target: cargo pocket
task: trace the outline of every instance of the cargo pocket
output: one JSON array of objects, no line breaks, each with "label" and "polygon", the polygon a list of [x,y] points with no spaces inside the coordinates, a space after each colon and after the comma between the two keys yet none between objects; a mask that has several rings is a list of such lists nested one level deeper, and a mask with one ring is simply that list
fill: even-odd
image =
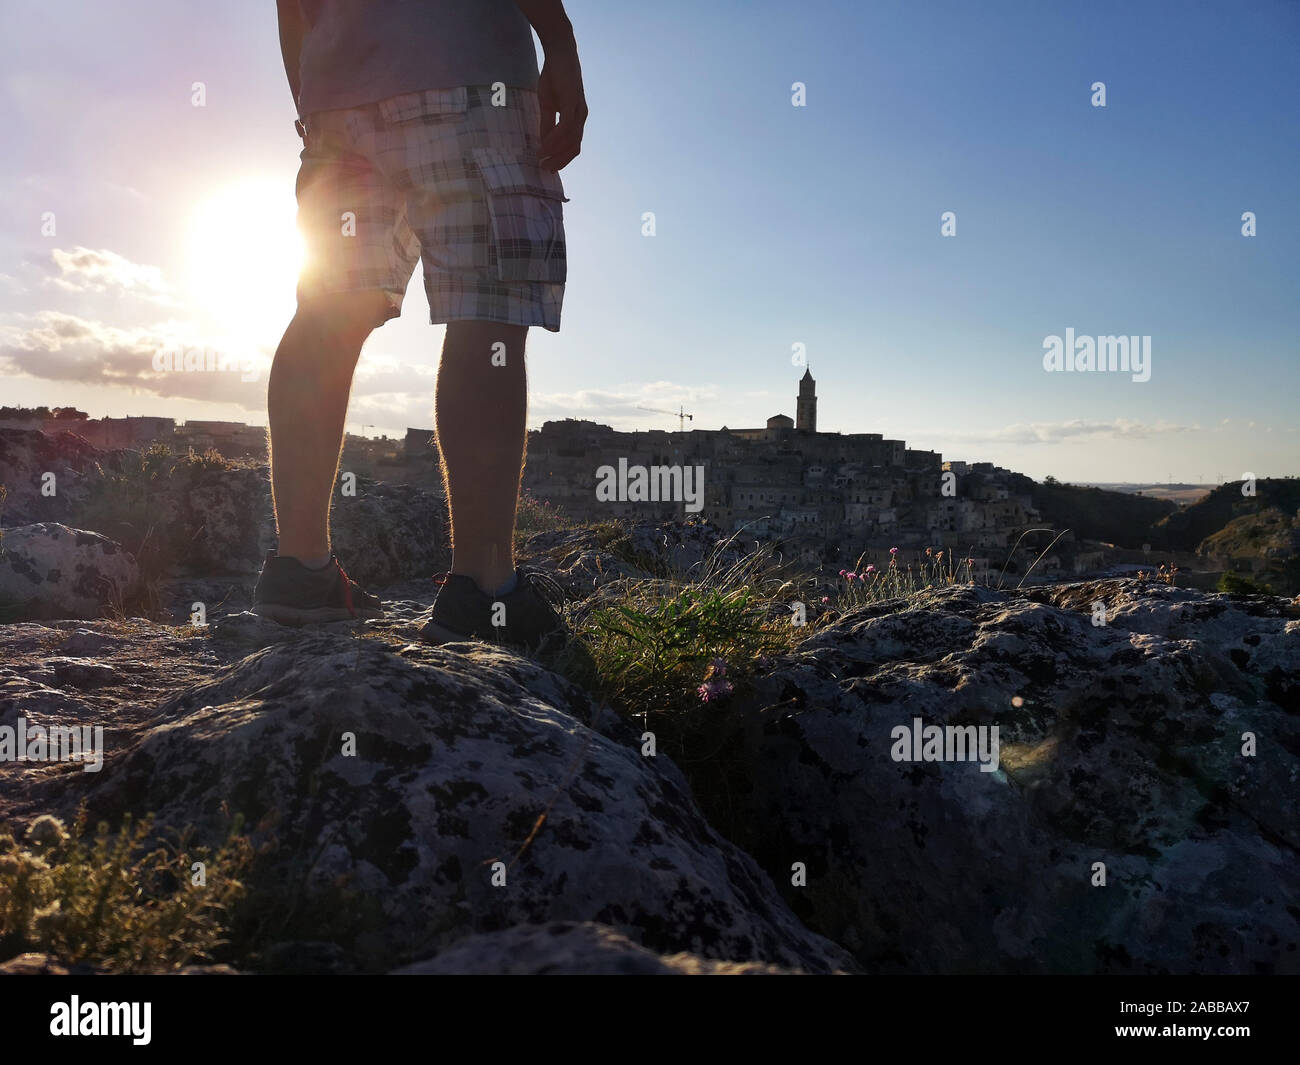
[{"label": "cargo pocket", "polygon": [[473,155],[484,185],[486,202],[490,217],[489,269],[500,281],[566,282],[567,270],[562,203],[567,201],[559,174],[527,161],[514,152],[495,148],[474,148]]}]

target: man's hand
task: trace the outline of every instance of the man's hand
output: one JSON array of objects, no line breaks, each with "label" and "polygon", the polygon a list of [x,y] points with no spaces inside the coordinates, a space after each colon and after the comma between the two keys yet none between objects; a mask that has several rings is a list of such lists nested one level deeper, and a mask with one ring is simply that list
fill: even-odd
[{"label": "man's hand", "polygon": [[571,44],[566,48],[555,50],[545,47],[545,58],[538,89],[541,108],[541,142],[538,159],[541,165],[559,171],[578,155],[588,114],[576,44]]},{"label": "man's hand", "polygon": [[544,53],[544,63],[539,79],[538,92],[541,108],[539,163],[558,172],[579,154],[588,112],[575,40],[561,0],[514,0],[538,34]]}]

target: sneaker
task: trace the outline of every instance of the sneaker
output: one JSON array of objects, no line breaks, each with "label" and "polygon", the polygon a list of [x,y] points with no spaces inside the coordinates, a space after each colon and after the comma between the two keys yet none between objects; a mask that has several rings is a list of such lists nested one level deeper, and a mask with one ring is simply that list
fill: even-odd
[{"label": "sneaker", "polygon": [[558,610],[563,601],[563,592],[548,575],[522,567],[516,570],[517,585],[512,592],[500,595],[487,594],[469,576],[446,573],[436,575],[435,580],[441,587],[433,606],[431,617],[421,630],[421,640],[435,644],[473,639],[508,645],[532,653],[557,650],[568,642],[569,632]]},{"label": "sneaker", "polygon": [[335,556],[331,556],[329,563],[318,569],[310,569],[294,558],[278,556],[275,551],[269,551],[255,589],[252,613],[285,625],[295,625],[383,617],[382,601],[362,589],[348,577]]}]

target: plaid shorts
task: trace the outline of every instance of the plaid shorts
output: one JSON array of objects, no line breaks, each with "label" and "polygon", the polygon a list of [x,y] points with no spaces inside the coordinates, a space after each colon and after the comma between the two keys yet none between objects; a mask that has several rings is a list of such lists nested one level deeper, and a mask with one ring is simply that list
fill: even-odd
[{"label": "plaid shorts", "polygon": [[507,88],[505,106],[493,106],[491,88],[471,86],[407,94],[351,109],[318,112],[305,118],[307,134],[297,181],[298,222],[307,250],[297,294],[381,290],[389,301],[385,320],[399,315],[404,293],[418,259],[422,258],[431,323],[473,319],[558,330],[567,268],[562,203],[567,201],[559,175],[538,165],[540,106],[535,91]]}]

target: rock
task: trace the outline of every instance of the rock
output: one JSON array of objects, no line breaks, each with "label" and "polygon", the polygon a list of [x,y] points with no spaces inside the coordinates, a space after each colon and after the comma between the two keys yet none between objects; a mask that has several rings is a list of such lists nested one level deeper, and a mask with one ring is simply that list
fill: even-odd
[{"label": "rock", "polygon": [[[336,494],[331,513],[333,548],[350,577],[367,586],[382,586],[406,579],[425,577],[451,564],[445,532],[445,506],[439,498],[412,485],[391,485],[358,478],[355,497]],[[256,576],[266,555],[276,544],[268,468],[196,469],[190,482],[178,477],[170,489],[183,513],[182,528],[188,530],[181,572],[208,578],[224,575]]]},{"label": "rock", "polygon": [[[1292,684],[1300,664],[1300,633],[1287,618],[1234,608],[1217,597],[1122,581],[1103,588],[1074,586],[1023,596],[963,586],[925,593],[909,604],[884,604],[853,611],[781,660],[737,713],[746,725],[744,745],[753,766],[749,792],[738,804],[732,837],[771,871],[805,861],[809,886],[781,889],[810,927],[851,949],[868,970],[880,972],[1300,972],[1300,928],[1292,901],[1300,894],[1300,722],[1272,697]],[[1000,727],[1000,769],[983,773],[975,763],[893,761],[894,728],[922,723]],[[1247,659],[1221,653],[1253,639],[1288,678],[1280,690]],[[1099,595],[1118,604],[1106,627],[1094,627],[1089,606]],[[1245,732],[1257,736],[1258,754],[1242,757]],[[1095,862],[1106,863],[1106,887],[1092,886]]]},{"label": "rock", "polygon": [[186,474],[174,474],[167,483],[168,498],[162,503],[178,514],[172,533],[185,547],[177,554],[178,572],[210,578],[225,575],[257,573],[268,549],[275,545],[274,521],[270,494],[269,471],[267,467],[242,467],[230,469],[194,467]]},{"label": "rock", "polygon": [[369,588],[386,586],[407,579],[427,578],[450,567],[445,501],[419,487],[358,480],[357,496],[336,498],[331,515],[333,547],[349,576]]},{"label": "rock", "polygon": [[135,559],[109,538],[49,521],[5,530],[0,545],[0,602],[10,619],[88,618],[101,616],[107,606],[120,603],[134,594],[140,575]]},{"label": "rock", "polygon": [[[0,518],[8,527],[54,521],[75,523],[79,508],[85,502],[87,486],[97,477],[96,463],[105,457],[103,452],[72,432],[47,435],[40,431],[0,428],[0,483],[8,491]],[[49,473],[54,475],[54,493],[42,492]]]},{"label": "rock", "polygon": [[[91,822],[156,811],[164,829],[194,823],[209,843],[242,811],[264,855],[249,877],[256,915],[278,929],[288,913],[302,915],[238,968],[278,971],[545,972],[902,972],[1297,973],[1300,963],[1295,899],[1300,896],[1300,724],[1300,620],[1285,599],[1212,595],[1124,579],[1003,592],[962,585],[827,615],[796,651],[739,674],[734,695],[707,710],[735,723],[723,757],[693,759],[694,799],[671,760],[640,757],[639,731],[536,663],[481,643],[418,647],[409,637],[437,587],[424,576],[384,589],[392,619],[297,631],[234,613],[199,633],[140,620],[0,624],[0,723],[106,724],[103,772],[0,763],[0,820],[22,826],[46,811],[69,817],[85,796]],[[985,773],[973,762],[895,762],[893,729],[922,723],[999,726],[999,769]],[[78,688],[71,659],[103,664],[102,683]],[[492,886],[492,861],[506,862],[506,885]],[[806,864],[807,887],[791,886],[793,863]],[[343,732],[355,734],[356,757],[343,755]],[[1105,627],[1091,624],[1097,601],[1107,605]],[[1093,886],[1094,862],[1105,863],[1106,886]],[[1242,756],[1243,734],[1253,734],[1258,753]],[[610,581],[590,601],[618,590]]]},{"label": "rock", "polygon": [[94,688],[110,682],[116,678],[116,671],[109,665],[89,659],[59,656],[45,660],[45,667],[51,671],[56,682],[79,689]]},{"label": "rock", "polygon": [[[0,518],[10,525],[57,521],[84,526],[125,542],[141,521],[134,511],[128,521],[112,506],[87,506],[95,498],[121,501],[125,493],[154,526],[148,543],[159,549],[167,575],[202,579],[256,576],[266,553],[276,545],[268,466],[227,466],[175,456],[155,462],[142,474],[140,453],[127,449],[103,452],[70,432],[47,436],[39,431],[0,429],[0,481],[9,493]],[[380,585],[426,577],[449,566],[445,503],[439,496],[412,485],[389,485],[358,477],[355,495],[335,494],[331,519],[335,548],[349,574],[364,585]],[[43,476],[54,472],[58,491],[52,496],[42,495]]]},{"label": "rock", "polygon": [[101,971],[96,967],[84,964],[65,964],[55,957],[44,953],[28,952],[16,956],[0,964],[0,975],[18,975],[23,976],[46,975],[95,975]]},{"label": "rock", "polygon": [[[108,971],[104,968],[83,963],[65,964],[55,957],[44,953],[23,953],[0,964],[0,975],[101,975]],[[220,964],[212,965],[195,964],[164,972],[168,975],[238,975],[238,971],[227,965]]]},{"label": "rock", "polygon": [[724,962],[685,953],[659,956],[606,926],[597,923],[556,921],[541,925],[524,925],[502,931],[468,936],[434,957],[396,970],[394,975],[784,975],[798,972],[758,962]]},{"label": "rock", "polygon": [[374,639],[309,632],[238,661],[161,705],[127,752],[112,746],[98,783],[51,775],[29,785],[28,806],[69,810],[85,795],[92,819],[115,823],[124,812],[156,811],[160,827],[193,825],[211,842],[227,828],[223,807],[246,816],[256,843],[273,847],[256,879],[255,907],[272,908],[288,884],[303,892],[302,906],[331,914],[347,927],[314,938],[342,945],[362,970],[383,970],[432,954],[470,934],[557,920],[600,922],[663,955],[684,951],[719,961],[759,961],[818,973],[853,967],[847,954],[801,927],[755,863],[716,833],[700,815],[679,772],[666,757],[642,758],[638,734],[560,677],[508,652],[479,644],[390,647]]},{"label": "rock", "polygon": [[119,647],[125,642],[126,638],[120,636],[116,637],[96,632],[86,628],[78,628],[66,638],[60,649],[67,655],[74,657],[91,657]]}]

